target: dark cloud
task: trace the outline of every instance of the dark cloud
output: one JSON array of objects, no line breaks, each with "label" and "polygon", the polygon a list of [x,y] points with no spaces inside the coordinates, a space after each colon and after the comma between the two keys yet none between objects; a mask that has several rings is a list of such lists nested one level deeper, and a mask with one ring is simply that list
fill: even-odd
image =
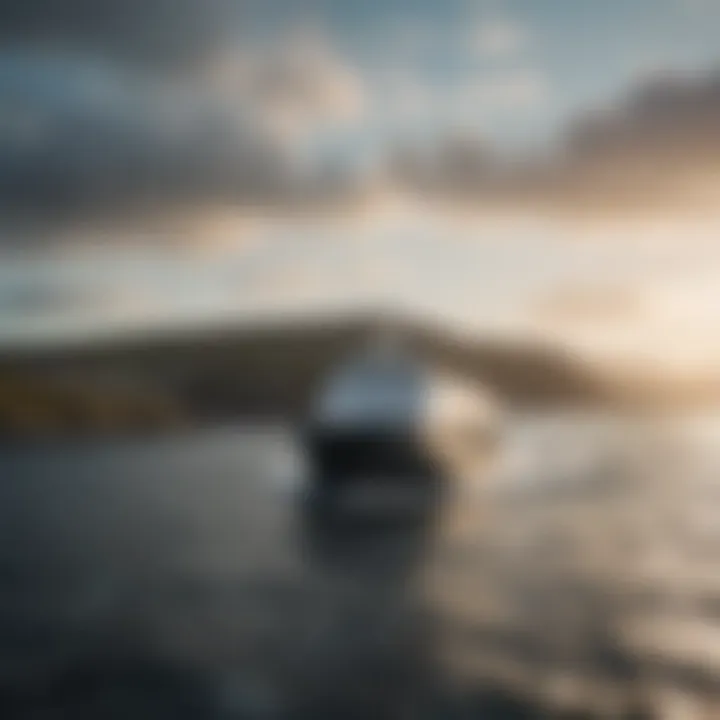
[{"label": "dark cloud", "polygon": [[707,181],[708,173],[720,171],[720,72],[696,76],[662,76],[638,85],[615,109],[601,113],[590,113],[577,120],[567,132],[564,163],[553,170],[549,185],[555,198],[582,199],[609,204],[644,205],[686,204],[700,201],[696,190]]},{"label": "dark cloud", "polygon": [[[5,221],[31,219],[37,224],[146,211],[164,211],[169,205],[214,203],[265,204],[321,202],[339,189],[337,171],[332,179],[317,168],[298,170],[295,162],[301,135],[325,124],[349,122],[362,108],[362,87],[353,73],[316,37],[281,41],[284,0],[263,3],[240,0],[91,0],[0,2],[0,210]],[[251,29],[264,23],[273,28],[274,40],[250,39]]]},{"label": "dark cloud", "polygon": [[484,191],[492,184],[499,164],[492,150],[480,137],[471,135],[455,135],[443,139],[431,145],[401,147],[393,153],[390,162],[391,173],[402,185],[422,191],[458,193]]},{"label": "dark cloud", "polygon": [[33,46],[58,50],[80,51],[129,61],[168,65],[187,62],[196,58],[223,39],[228,32],[235,32],[243,18],[244,0],[3,0],[0,4],[0,44],[18,46]]},{"label": "dark cloud", "polygon": [[[298,14],[307,16],[311,4],[271,0],[0,0],[0,210],[4,219],[52,223],[60,219],[103,218],[178,205],[332,203],[354,191],[352,171],[340,162],[322,171],[322,160],[299,152],[306,164],[301,172],[292,157],[306,136],[312,136],[306,147],[323,150],[322,132],[365,121],[363,78],[324,46],[322,37],[306,37],[296,44],[279,39]],[[691,78],[660,78],[641,86],[611,112],[580,117],[564,138],[563,152],[550,161],[504,162],[482,138],[462,134],[390,152],[387,161],[394,182],[414,192],[499,202],[556,202],[568,204],[589,198],[654,200],[673,191],[673,182],[707,168],[720,168],[720,74]],[[277,33],[272,41],[262,35],[250,41],[263,27]]]},{"label": "dark cloud", "polygon": [[160,83],[148,82],[99,66],[15,57],[0,62],[0,205],[5,219],[44,216],[51,218],[115,213],[170,204],[197,203],[207,200],[250,203],[272,201],[286,193],[291,178],[287,158],[258,123],[236,106],[224,106],[191,85],[171,89]]},{"label": "dark cloud", "polygon": [[660,77],[642,85],[615,111],[581,118],[571,130],[569,148],[574,157],[586,159],[624,157],[633,160],[661,160],[679,158],[694,162],[720,159],[720,72],[698,77]]},{"label": "dark cloud", "polygon": [[638,85],[615,107],[603,112],[590,112],[577,119],[560,138],[558,152],[540,159],[522,158],[509,162],[498,156],[478,138],[451,138],[418,150],[402,149],[393,153],[390,164],[393,174],[401,184],[412,189],[453,198],[515,203],[546,203],[582,207],[584,203],[612,206],[653,205],[693,201],[694,188],[712,173],[720,172],[720,71],[701,76],[689,77],[659,77]]}]

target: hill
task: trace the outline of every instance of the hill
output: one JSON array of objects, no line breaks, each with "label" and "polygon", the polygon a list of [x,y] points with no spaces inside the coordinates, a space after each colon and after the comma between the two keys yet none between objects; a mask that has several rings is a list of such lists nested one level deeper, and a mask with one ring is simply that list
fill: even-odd
[{"label": "hill", "polygon": [[677,389],[642,387],[642,381],[609,377],[561,348],[532,343],[460,338],[445,328],[406,318],[359,315],[350,317],[322,318],[215,326],[181,332],[152,332],[43,347],[7,348],[0,354],[0,426],[6,433],[21,429],[73,431],[145,429],[172,423],[197,424],[231,419],[275,418],[288,421],[301,417],[320,381],[334,364],[358,349],[389,324],[410,348],[430,360],[466,376],[468,380],[486,384],[511,406],[521,407],[617,404],[626,401],[661,400],[666,394],[674,403],[681,394]]}]

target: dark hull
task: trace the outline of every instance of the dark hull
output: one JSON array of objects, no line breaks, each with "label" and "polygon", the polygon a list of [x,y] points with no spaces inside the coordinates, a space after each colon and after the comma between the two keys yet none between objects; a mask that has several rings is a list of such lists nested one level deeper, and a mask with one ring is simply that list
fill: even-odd
[{"label": "dark hull", "polygon": [[371,431],[311,431],[306,436],[306,447],[316,481],[324,485],[338,485],[360,481],[388,483],[395,482],[422,482],[436,479],[441,476],[441,469],[425,445],[415,433],[375,430]]},{"label": "dark hull", "polygon": [[337,522],[344,526],[349,522],[396,523],[400,520],[420,521],[420,526],[426,525],[435,514],[440,505],[445,486],[443,475],[419,438],[411,433],[374,431],[334,432],[310,432],[306,437],[306,446],[312,469],[312,479],[307,498],[311,515],[323,525],[328,521],[332,526]]}]

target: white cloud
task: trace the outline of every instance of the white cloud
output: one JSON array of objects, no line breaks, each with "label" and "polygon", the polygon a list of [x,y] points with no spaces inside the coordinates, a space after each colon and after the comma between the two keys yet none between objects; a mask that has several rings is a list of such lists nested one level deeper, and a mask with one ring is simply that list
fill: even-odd
[{"label": "white cloud", "polygon": [[228,101],[252,110],[268,128],[282,138],[297,141],[324,129],[352,127],[361,121],[367,109],[367,90],[362,74],[341,56],[321,33],[297,33],[290,36],[282,43],[274,44],[270,50],[261,46],[254,48],[226,49],[219,53],[209,69],[209,81],[214,90]]},{"label": "white cloud", "polygon": [[460,87],[455,95],[454,104],[457,112],[470,115],[483,115],[494,112],[535,108],[545,103],[550,91],[550,83],[544,72],[533,68],[521,68],[514,70],[492,73]]},{"label": "white cloud", "polygon": [[433,89],[422,76],[415,72],[402,69],[385,73],[375,84],[374,100],[374,110],[393,123],[406,123],[414,120],[425,119],[436,111],[437,97]]},{"label": "white cloud", "polygon": [[475,30],[471,42],[473,51],[481,56],[493,58],[500,58],[515,57],[521,54],[526,48],[529,42],[529,34],[526,28],[516,21],[508,19],[482,20]]}]

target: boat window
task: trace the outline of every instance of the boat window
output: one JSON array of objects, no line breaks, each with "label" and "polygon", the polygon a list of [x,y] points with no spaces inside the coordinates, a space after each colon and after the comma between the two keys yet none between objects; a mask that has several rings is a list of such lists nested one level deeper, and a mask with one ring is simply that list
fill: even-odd
[{"label": "boat window", "polygon": [[419,411],[422,400],[422,391],[423,385],[418,374],[414,369],[392,363],[368,362],[364,364],[357,364],[340,372],[329,385],[328,389],[321,397],[319,408],[320,413],[325,416],[347,419],[354,418],[405,418]]}]

